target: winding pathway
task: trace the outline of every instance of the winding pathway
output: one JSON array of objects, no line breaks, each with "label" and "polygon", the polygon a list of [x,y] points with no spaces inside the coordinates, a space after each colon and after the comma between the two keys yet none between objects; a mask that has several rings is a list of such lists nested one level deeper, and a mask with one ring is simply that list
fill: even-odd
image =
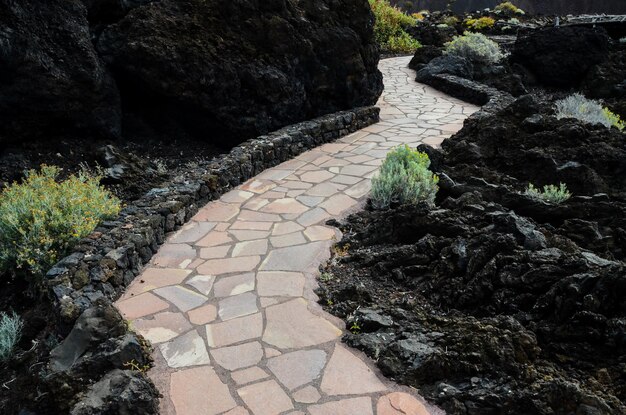
[{"label": "winding pathway", "polygon": [[461,128],[463,119],[478,109],[413,81],[414,73],[406,67],[410,58],[394,58],[381,61],[380,68],[384,75],[385,90],[378,104],[381,108],[381,122],[338,140],[302,154],[296,158],[266,171],[201,209],[192,221],[171,236],[117,304],[120,311],[154,346],[155,367],[148,373],[163,394],[161,409],[163,415],[275,415],[279,414],[336,415],[420,415],[440,413],[437,409],[429,406],[413,391],[383,378],[367,357],[341,344],[344,323],[322,311],[314,293],[319,265],[329,258],[330,247],[340,236],[338,231],[323,224],[330,218],[338,218],[358,209],[366,199],[370,188],[370,179],[390,148],[405,143],[415,147],[419,142],[437,146],[447,137]]}]

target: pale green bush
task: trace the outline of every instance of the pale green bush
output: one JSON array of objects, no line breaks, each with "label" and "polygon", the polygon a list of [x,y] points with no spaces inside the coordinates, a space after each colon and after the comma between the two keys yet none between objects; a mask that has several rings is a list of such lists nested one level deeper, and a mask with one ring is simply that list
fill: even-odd
[{"label": "pale green bush", "polygon": [[407,15],[397,8],[390,5],[389,0],[368,0],[375,17],[375,22],[374,31],[376,40],[383,50],[396,53],[412,53],[421,46],[419,42],[408,34],[405,29],[416,24],[418,20],[414,17]]},{"label": "pale green bush", "polygon": [[451,41],[446,43],[444,53],[447,54],[460,56],[474,62],[488,64],[495,64],[502,60],[505,56],[501,49],[497,43],[487,38],[485,35],[478,33],[465,32],[463,36],[457,36]]},{"label": "pale green bush", "polygon": [[389,207],[393,201],[402,204],[412,204],[423,202],[433,205],[438,188],[438,177],[429,170],[430,161],[427,154],[412,150],[406,145],[392,150],[386,157],[381,166],[380,171],[372,180],[372,187],[371,196],[372,206],[377,209],[384,209]]},{"label": "pale green bush", "polygon": [[567,118],[574,118],[587,123],[594,124],[601,124],[608,128],[615,127],[622,130],[626,127],[625,123],[620,119],[619,115],[612,113],[609,109],[602,106],[600,102],[594,100],[588,99],[579,93],[576,93],[556,102],[556,115],[558,119]]},{"label": "pale green bush", "polygon": [[23,323],[20,317],[16,313],[8,314],[0,311],[0,361],[4,361],[8,359],[12,356],[16,345],[20,341]]},{"label": "pale green bush", "polygon": [[555,204],[559,204],[567,200],[571,197],[571,193],[567,189],[566,185],[564,183],[560,183],[558,187],[554,185],[547,185],[543,187],[543,191],[539,189],[535,188],[533,184],[529,184],[527,190],[526,188],[525,194],[535,199],[544,201]]},{"label": "pale green bush", "polygon": [[57,167],[43,165],[40,172],[31,169],[23,183],[14,183],[0,194],[0,271],[24,269],[32,276],[39,277],[51,267],[80,239],[91,233],[101,220],[116,216],[120,209],[120,201],[99,185],[99,178],[82,173],[77,176],[73,175],[63,182],[57,182],[56,178],[60,171]]}]

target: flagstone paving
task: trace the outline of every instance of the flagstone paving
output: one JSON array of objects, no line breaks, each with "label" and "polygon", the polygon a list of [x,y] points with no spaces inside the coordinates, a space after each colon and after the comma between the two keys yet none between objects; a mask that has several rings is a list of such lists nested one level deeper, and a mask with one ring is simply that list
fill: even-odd
[{"label": "flagstone paving", "polygon": [[335,142],[318,147],[261,174],[202,208],[192,220],[169,238],[151,262],[117,303],[117,307],[138,331],[154,344],[155,367],[148,373],[162,393],[161,412],[165,415],[272,415],[283,414],[332,415],[421,415],[441,413],[439,409],[429,406],[414,391],[385,380],[367,357],[340,344],[345,329],[339,320],[323,312],[314,293],[319,265],[329,258],[330,246],[341,236],[337,230],[324,224],[328,219],[341,217],[363,204],[370,189],[370,181],[389,149],[402,144],[413,146],[423,143],[436,146],[461,127],[464,119],[478,108],[447,96],[431,88],[413,81],[414,73],[407,68],[409,57],[382,60],[379,66],[384,75],[385,90],[379,101],[382,121]]}]

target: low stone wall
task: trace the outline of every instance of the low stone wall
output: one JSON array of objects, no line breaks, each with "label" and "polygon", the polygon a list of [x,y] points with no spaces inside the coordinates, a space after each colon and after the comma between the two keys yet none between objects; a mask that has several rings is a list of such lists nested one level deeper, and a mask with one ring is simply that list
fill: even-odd
[{"label": "low stone wall", "polygon": [[184,177],[174,178],[161,188],[153,189],[135,203],[123,209],[117,220],[103,223],[92,235],[80,241],[73,253],[56,264],[47,274],[47,284],[58,315],[61,330],[68,332],[81,313],[101,298],[116,299],[124,289],[139,273],[164,241],[166,233],[174,231],[195,215],[199,208],[268,168],[290,159],[309,149],[334,140],[379,121],[379,109],[375,107],[362,107],[356,109],[332,114],[283,128],[275,132],[249,140],[234,148],[228,153],[185,173]]},{"label": "low stone wall", "polygon": [[447,94],[470,103],[481,106],[480,110],[471,116],[475,118],[496,112],[515,101],[513,96],[508,93],[486,85],[454,75],[446,74],[436,74],[420,80],[420,82],[427,84]]}]

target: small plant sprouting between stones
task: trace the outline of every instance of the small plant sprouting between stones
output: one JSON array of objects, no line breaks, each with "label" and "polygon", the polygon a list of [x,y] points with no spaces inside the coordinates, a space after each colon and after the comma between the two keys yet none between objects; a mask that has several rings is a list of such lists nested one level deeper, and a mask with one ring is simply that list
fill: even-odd
[{"label": "small plant sprouting between stones", "polygon": [[498,44],[480,33],[465,32],[463,36],[455,36],[453,40],[445,44],[444,54],[454,55],[463,57],[473,62],[485,64],[494,64],[500,62],[505,56]]},{"label": "small plant sprouting between stones", "polygon": [[475,19],[471,18],[464,21],[465,26],[470,29],[479,31],[493,28],[495,24],[495,19],[488,17],[482,17]]},{"label": "small plant sprouting between stones", "polygon": [[401,204],[416,204],[423,201],[433,206],[438,187],[438,177],[429,170],[430,162],[427,154],[411,149],[406,145],[397,148],[388,153],[381,166],[380,171],[372,180],[371,202],[374,209],[386,209],[394,202]]},{"label": "small plant sprouting between stones", "polygon": [[510,1],[506,1],[499,4],[494,8],[494,12],[498,14],[502,13],[503,14],[509,15],[514,14],[523,15],[525,14],[524,10],[521,9],[516,6],[511,2]]},{"label": "small plant sprouting between stones", "polygon": [[322,272],[319,278],[321,281],[326,282],[330,281],[333,279],[333,275],[330,273],[326,272]]},{"label": "small plant sprouting between stones", "polygon": [[14,313],[9,314],[2,312],[0,314],[0,361],[5,361],[12,357],[16,344],[20,341],[23,323],[20,317]]},{"label": "small plant sprouting between stones", "polygon": [[90,234],[101,220],[116,216],[120,209],[120,201],[109,192],[99,185],[99,178],[82,172],[77,175],[71,175],[62,182],[56,180],[61,171],[57,167],[43,165],[40,171],[30,170],[22,183],[13,183],[0,194],[0,271],[24,269],[29,276],[40,277],[71,249],[78,240]]},{"label": "small plant sprouting between stones", "polygon": [[544,201],[550,203],[559,204],[567,200],[571,197],[571,193],[567,190],[567,186],[563,183],[560,183],[558,187],[554,185],[547,185],[543,187],[543,191],[536,188],[533,184],[529,184],[527,190],[526,188],[525,194],[535,199]]},{"label": "small plant sprouting between stones", "polygon": [[556,115],[558,119],[567,118],[574,118],[587,123],[594,124],[601,124],[608,128],[615,127],[622,131],[626,128],[626,124],[618,115],[613,113],[607,108],[602,106],[600,102],[585,97],[579,93],[575,93],[567,97],[556,102]]}]

